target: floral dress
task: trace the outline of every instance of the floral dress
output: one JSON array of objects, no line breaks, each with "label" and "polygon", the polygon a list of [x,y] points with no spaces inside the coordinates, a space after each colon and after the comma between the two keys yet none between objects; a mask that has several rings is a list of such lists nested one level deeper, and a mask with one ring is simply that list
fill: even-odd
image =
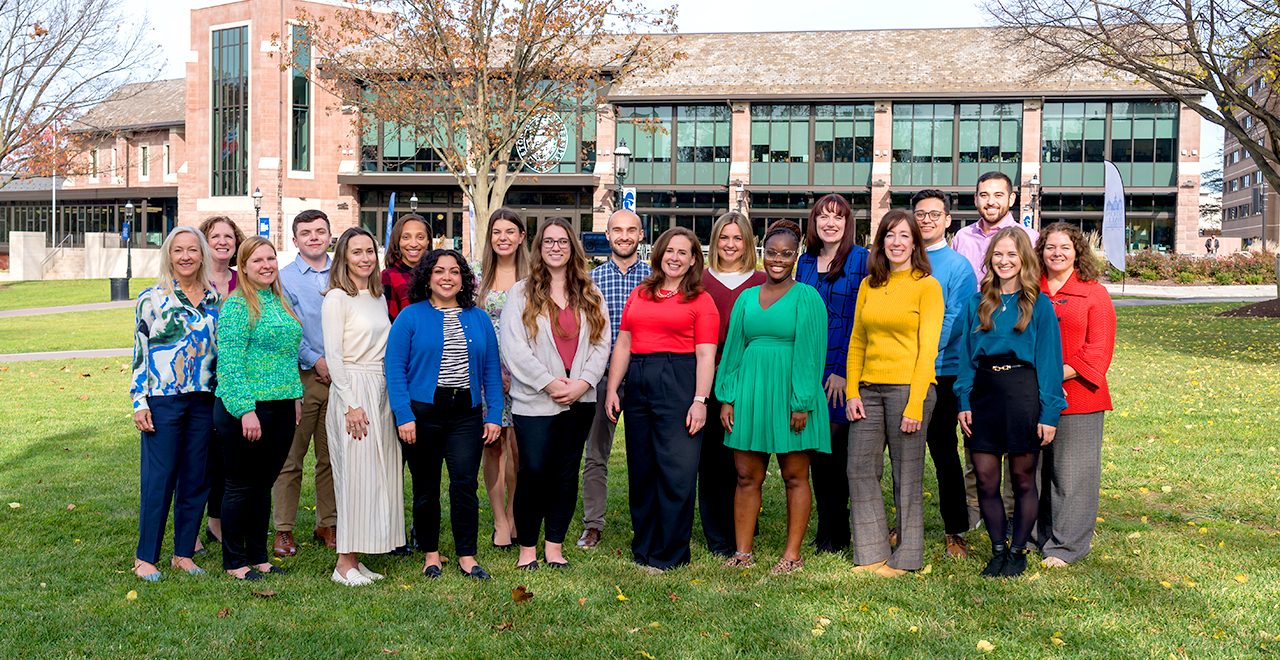
[{"label": "floral dress", "polygon": [[[501,315],[507,299],[508,291],[489,290],[481,304],[492,321],[496,334],[499,330]],[[513,426],[511,408],[512,400],[509,393],[504,392],[504,408],[502,414],[502,424],[504,428]],[[504,362],[500,362],[501,366],[501,373],[504,379],[509,381],[511,374]],[[480,264],[473,264],[473,272],[477,273],[477,287],[479,287]]]}]

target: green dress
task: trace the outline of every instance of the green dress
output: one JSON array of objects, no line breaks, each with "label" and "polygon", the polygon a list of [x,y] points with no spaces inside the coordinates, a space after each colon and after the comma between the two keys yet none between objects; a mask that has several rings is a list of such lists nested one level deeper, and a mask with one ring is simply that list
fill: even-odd
[{"label": "green dress", "polygon": [[[722,359],[716,374],[716,396],[721,401],[734,406],[732,431],[726,434],[724,445],[735,449],[778,454],[811,449],[826,453],[830,452],[829,412],[822,384],[828,326],[826,306],[817,290],[809,286],[797,283],[766,310],[759,303],[760,286],[752,287],[738,297],[733,309]],[[793,412],[810,412],[805,429],[797,435],[790,430],[790,420]]]}]

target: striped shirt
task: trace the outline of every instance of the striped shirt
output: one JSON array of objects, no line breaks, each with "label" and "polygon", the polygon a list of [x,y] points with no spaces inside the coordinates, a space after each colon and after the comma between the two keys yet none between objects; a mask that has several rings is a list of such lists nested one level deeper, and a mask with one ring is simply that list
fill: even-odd
[{"label": "striped shirt", "polygon": [[444,316],[443,327],[444,340],[438,386],[459,389],[470,389],[470,377],[468,363],[467,339],[459,319],[460,307],[439,309]]}]

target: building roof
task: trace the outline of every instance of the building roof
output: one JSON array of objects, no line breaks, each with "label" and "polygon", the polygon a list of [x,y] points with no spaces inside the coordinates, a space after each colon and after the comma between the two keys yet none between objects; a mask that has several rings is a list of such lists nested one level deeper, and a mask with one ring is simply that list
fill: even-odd
[{"label": "building roof", "polygon": [[699,98],[714,99],[787,98],[938,98],[951,96],[1027,98],[1042,95],[1163,95],[1153,87],[1109,75],[1099,67],[1044,76],[1024,51],[1003,45],[1009,34],[1000,28],[950,28],[938,29],[680,34],[678,47],[687,56],[660,73],[640,71],[618,82],[608,94],[609,101],[642,101],[648,99]]},{"label": "building roof", "polygon": [[125,85],[116,90],[107,99],[95,106],[76,120],[72,126],[72,131],[114,131],[181,126],[185,124],[185,110],[186,80],[182,78]]}]

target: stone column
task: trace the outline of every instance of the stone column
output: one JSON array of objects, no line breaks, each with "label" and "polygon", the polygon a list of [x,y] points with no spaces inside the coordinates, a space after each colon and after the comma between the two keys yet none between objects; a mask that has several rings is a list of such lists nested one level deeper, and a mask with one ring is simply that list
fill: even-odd
[{"label": "stone column", "polygon": [[616,139],[616,116],[615,107],[607,102],[597,106],[596,117],[596,147],[597,159],[594,172],[598,178],[598,183],[593,192],[592,205],[592,231],[602,232],[606,231],[608,218],[616,208],[617,201],[613,151]]},{"label": "stone column", "polygon": [[890,185],[891,181],[892,146],[892,102],[881,101],[875,103],[873,138],[873,157],[871,178],[870,225],[870,236],[874,239],[880,219],[891,209]]},{"label": "stone column", "polygon": [[744,187],[743,212],[750,215],[750,197],[749,188],[750,184],[751,140],[751,119],[749,103],[734,103],[732,107],[731,120],[731,150],[729,202],[729,210],[737,209],[737,192],[733,181],[740,181]]},{"label": "stone column", "polygon": [[1199,236],[1200,157],[1198,152],[1200,145],[1201,116],[1186,105],[1180,105],[1177,165],[1177,196],[1174,235],[1174,251],[1179,254],[1189,254],[1196,253],[1199,244],[1199,253],[1203,255],[1203,242]]},{"label": "stone column", "polygon": [[1033,186],[1030,182],[1033,176],[1039,177],[1041,170],[1042,105],[1040,100],[1023,100],[1022,132],[1022,146],[1021,155],[1022,163],[1017,204],[1012,210],[1018,223],[1022,221],[1027,212],[1033,215],[1032,226],[1038,231],[1042,225],[1040,214],[1033,196],[1040,194],[1042,186]]}]

